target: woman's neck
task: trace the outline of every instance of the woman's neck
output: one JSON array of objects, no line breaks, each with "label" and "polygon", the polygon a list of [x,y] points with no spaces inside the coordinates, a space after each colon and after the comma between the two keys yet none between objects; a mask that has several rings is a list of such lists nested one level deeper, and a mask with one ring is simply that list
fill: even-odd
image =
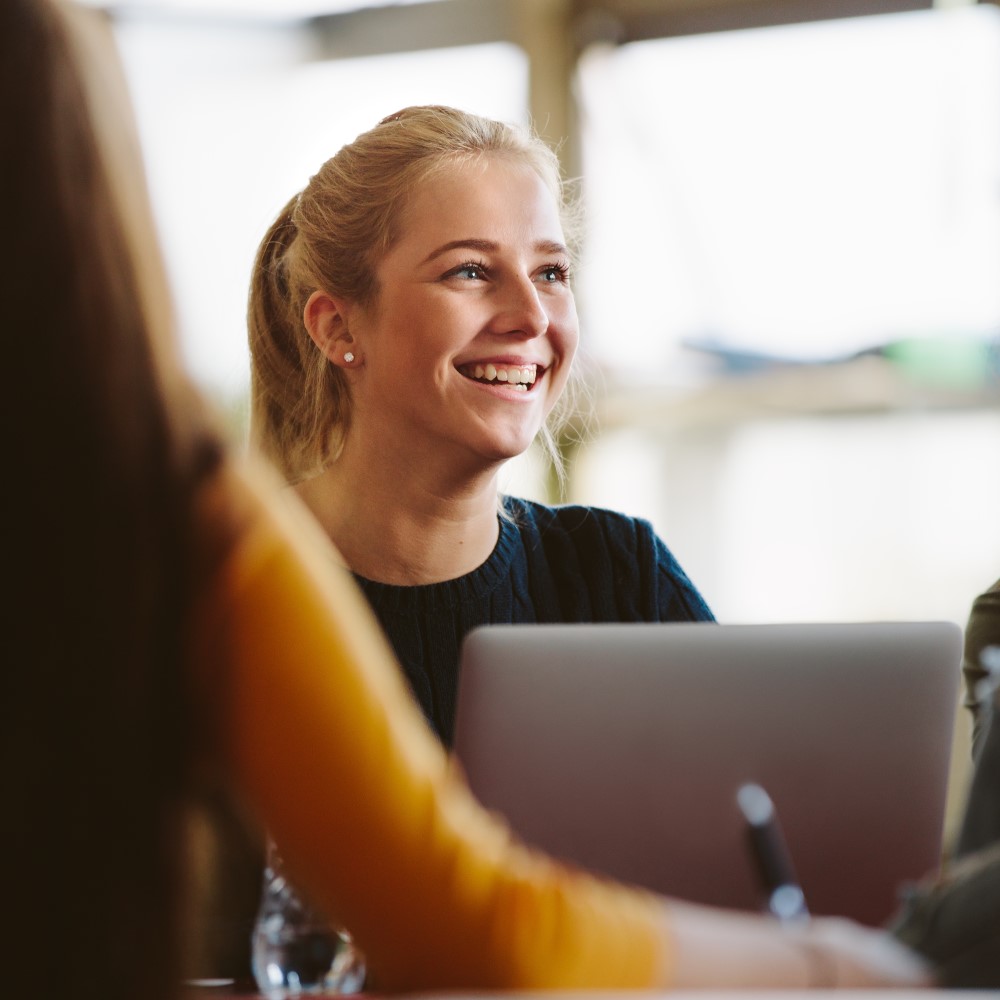
[{"label": "woman's neck", "polygon": [[494,549],[498,535],[496,470],[462,480],[443,476],[425,468],[403,470],[383,460],[354,461],[347,452],[318,475],[295,486],[298,493],[331,538],[352,571],[368,579],[395,585],[422,585],[457,578],[483,565]]}]

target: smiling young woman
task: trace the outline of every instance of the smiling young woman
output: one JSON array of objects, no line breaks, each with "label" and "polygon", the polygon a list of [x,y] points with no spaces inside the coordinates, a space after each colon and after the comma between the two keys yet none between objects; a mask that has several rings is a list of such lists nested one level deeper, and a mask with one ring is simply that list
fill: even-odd
[{"label": "smiling young woman", "polygon": [[253,275],[249,307],[253,437],[311,509],[359,581],[388,636],[427,718],[447,744],[452,736],[460,641],[477,624],[510,622],[712,620],[708,606],[647,521],[580,505],[553,507],[498,494],[498,471],[541,434],[568,381],[580,334],[573,292],[570,216],[555,154],[532,132],[453,108],[411,107],[390,116],[336,153],[286,206],[261,243]]}]

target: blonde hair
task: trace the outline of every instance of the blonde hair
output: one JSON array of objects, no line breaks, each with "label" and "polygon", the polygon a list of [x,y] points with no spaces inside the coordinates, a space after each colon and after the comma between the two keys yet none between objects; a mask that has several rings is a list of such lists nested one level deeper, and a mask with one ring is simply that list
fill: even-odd
[{"label": "blonde hair", "polygon": [[349,390],[339,368],[331,363],[310,338],[303,321],[304,304],[316,289],[364,306],[374,305],[379,295],[375,268],[400,236],[401,219],[413,190],[443,165],[495,154],[519,159],[535,170],[551,190],[568,222],[569,208],[556,154],[532,131],[445,106],[409,107],[390,116],[346,146],[324,164],[302,191],[288,202],[263,238],[254,264],[248,304],[248,329],[251,360],[251,436],[256,446],[293,483],[317,471],[339,454],[351,417]]}]

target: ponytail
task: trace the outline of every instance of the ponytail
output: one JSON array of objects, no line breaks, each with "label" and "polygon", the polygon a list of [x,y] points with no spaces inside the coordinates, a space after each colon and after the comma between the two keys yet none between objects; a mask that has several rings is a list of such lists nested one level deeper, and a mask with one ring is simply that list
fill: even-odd
[{"label": "ponytail", "polygon": [[283,209],[262,240],[254,263],[248,306],[248,330],[251,359],[251,440],[264,456],[280,470],[288,482],[295,482],[319,470],[339,453],[349,418],[347,389],[340,371],[319,351],[306,330],[302,317],[306,300],[316,286],[308,287],[290,264],[297,251],[298,231],[294,216],[300,198],[296,195]]}]

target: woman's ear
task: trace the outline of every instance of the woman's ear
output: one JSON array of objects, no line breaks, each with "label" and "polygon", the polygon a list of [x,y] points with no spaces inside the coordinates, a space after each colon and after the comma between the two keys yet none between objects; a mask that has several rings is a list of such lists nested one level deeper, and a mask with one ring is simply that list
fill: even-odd
[{"label": "woman's ear", "polygon": [[356,363],[354,339],[349,330],[346,305],[335,299],[323,290],[317,290],[311,294],[305,305],[303,313],[303,322],[311,338],[322,353],[333,363],[343,367],[350,367]]}]

